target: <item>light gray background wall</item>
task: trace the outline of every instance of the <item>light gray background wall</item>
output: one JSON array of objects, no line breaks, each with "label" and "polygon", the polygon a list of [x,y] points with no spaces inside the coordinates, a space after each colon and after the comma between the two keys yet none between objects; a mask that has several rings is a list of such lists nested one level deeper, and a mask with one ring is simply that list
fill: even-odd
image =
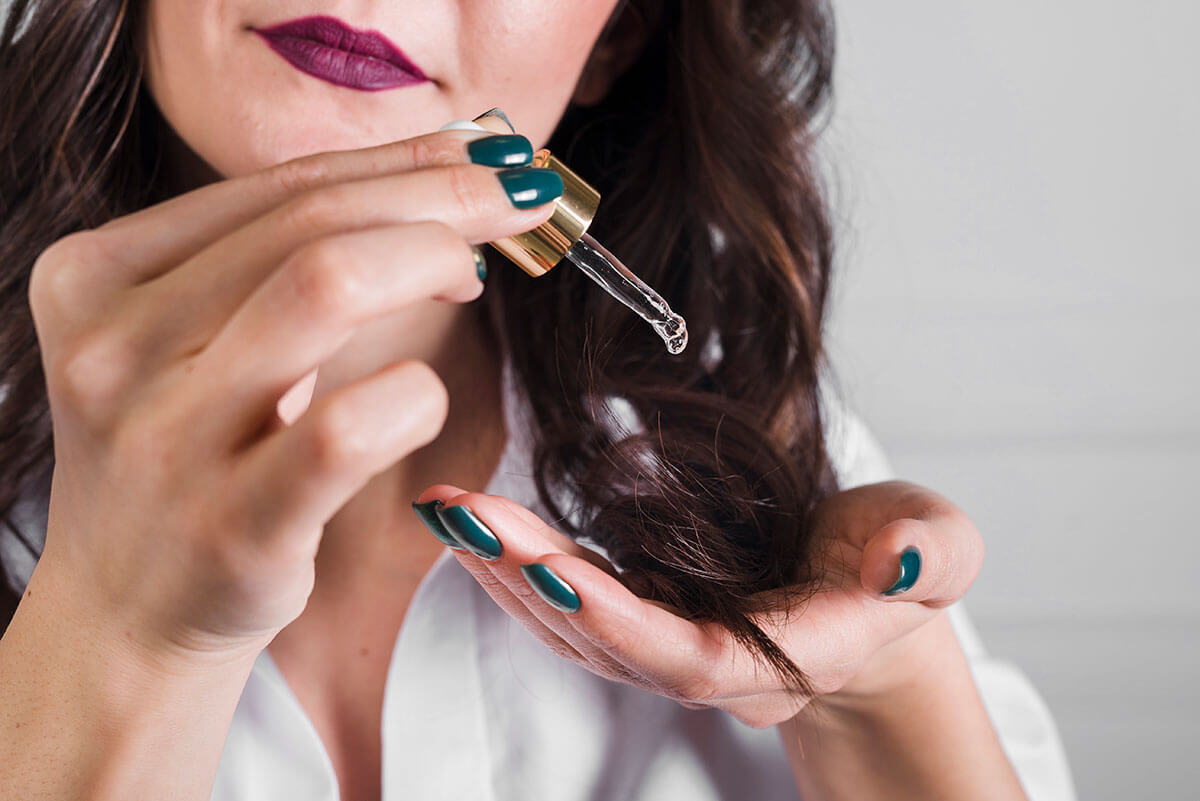
[{"label": "light gray background wall", "polygon": [[1200,258],[1196,256],[1200,213],[1200,4],[1159,0],[1136,3],[1085,0],[978,2],[858,0],[836,4],[840,46],[835,109],[827,155],[838,178],[841,254],[831,333],[833,361],[845,388],[904,476],[942,491],[973,515],[988,543],[986,564],[965,602],[991,651],[1022,666],[1042,692],[1059,722],[1081,799],[1200,798],[1200,703],[1196,683],[1200,673],[1200,553],[1196,501],[1200,470]]}]

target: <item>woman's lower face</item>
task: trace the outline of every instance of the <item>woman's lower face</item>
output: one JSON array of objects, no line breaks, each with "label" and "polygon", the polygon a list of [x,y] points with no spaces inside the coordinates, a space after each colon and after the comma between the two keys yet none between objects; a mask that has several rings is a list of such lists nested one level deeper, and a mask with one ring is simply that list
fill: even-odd
[{"label": "woman's lower face", "polygon": [[[147,87],[167,123],[188,147],[221,176],[235,178],[309,153],[362,148],[431,132],[451,119],[469,119],[493,107],[503,107],[517,130],[539,148],[549,139],[571,97],[589,54],[618,0],[464,0],[436,3],[420,0],[379,4],[264,2],[260,0],[221,0],[182,3],[171,0],[147,0],[144,35]],[[418,77],[406,82],[387,80],[387,71],[363,59],[379,57],[402,64],[405,57]],[[348,81],[314,74],[336,68],[358,75],[379,76],[374,88],[354,88]],[[330,18],[313,25],[277,26],[314,17]],[[258,32],[274,28],[278,34],[273,41]],[[306,60],[328,69],[304,69]]]}]

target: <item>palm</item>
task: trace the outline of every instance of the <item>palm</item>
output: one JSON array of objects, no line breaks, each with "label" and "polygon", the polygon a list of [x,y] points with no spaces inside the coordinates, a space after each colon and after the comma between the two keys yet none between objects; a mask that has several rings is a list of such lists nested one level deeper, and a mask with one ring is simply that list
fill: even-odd
[{"label": "palm", "polygon": [[[447,504],[468,506],[504,544],[502,556],[490,562],[462,550],[453,553],[500,605],[556,653],[604,677],[634,685],[671,698],[690,708],[716,707],[759,729],[791,719],[807,702],[786,692],[784,681],[718,623],[687,620],[669,605],[637,597],[602,556],[552,529],[529,510],[505,498],[438,485],[422,492],[422,501],[441,497]],[[842,492],[818,506],[815,532],[822,578],[816,588],[791,588],[801,602],[789,609],[782,589],[764,593],[764,611],[755,621],[804,672],[817,694],[864,691],[881,683],[878,655],[885,647],[904,638],[965,592],[976,576],[983,553],[978,533],[961,511],[936,494],[910,484],[890,482]],[[581,600],[579,611],[568,614],[548,604],[527,582],[519,568],[534,562],[547,566],[573,588]],[[895,580],[898,552],[911,543],[918,544],[931,566],[900,603],[879,594]]]}]

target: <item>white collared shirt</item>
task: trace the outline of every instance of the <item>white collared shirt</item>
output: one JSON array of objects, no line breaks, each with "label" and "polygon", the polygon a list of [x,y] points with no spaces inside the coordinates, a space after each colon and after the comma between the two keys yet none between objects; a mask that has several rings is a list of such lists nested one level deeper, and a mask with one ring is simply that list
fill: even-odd
[{"label": "white collared shirt", "polygon": [[[556,801],[795,801],[798,795],[788,760],[776,729],[753,729],[720,710],[688,710],[668,698],[600,677],[554,653],[499,607],[446,548],[420,582],[399,631],[389,663],[382,710],[382,801],[522,801],[552,798]],[[317,732],[270,656],[268,647],[257,657],[234,714],[217,771],[211,801],[339,801],[337,777]],[[1071,778],[1056,726],[1042,698],[1017,666],[989,657],[960,602],[948,609],[990,717],[1031,801],[1075,801]],[[534,489],[522,399],[507,358],[502,369],[504,414],[509,436],[495,474],[483,492],[506,496],[547,518]],[[877,443],[858,419],[831,404],[827,434],[830,452],[843,487],[889,479],[892,473]],[[0,535],[9,582],[22,592],[33,568],[33,558],[7,525]],[[46,498],[13,510],[27,539],[44,539]]]}]

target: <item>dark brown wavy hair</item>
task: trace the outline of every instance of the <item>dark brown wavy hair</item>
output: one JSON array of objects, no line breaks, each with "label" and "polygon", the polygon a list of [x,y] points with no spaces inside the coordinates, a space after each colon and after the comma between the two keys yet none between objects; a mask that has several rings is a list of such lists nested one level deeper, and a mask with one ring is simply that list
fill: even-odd
[{"label": "dark brown wavy hair", "polygon": [[[810,512],[837,485],[823,442],[818,380],[822,369],[822,324],[830,274],[832,233],[812,147],[830,88],[833,41],[829,9],[819,0],[630,0],[619,5],[603,35],[620,35],[621,21],[645,24],[653,31],[641,55],[598,106],[569,106],[547,146],[597,187],[604,199],[591,230],[687,319],[692,346],[671,357],[650,329],[575,269],[535,281],[512,267],[492,269],[484,297],[492,325],[503,328],[515,372],[532,406],[535,476],[539,497],[564,533],[596,541],[642,596],[672,604],[692,619],[720,622],[802,696],[812,695],[807,676],[754,621],[778,588],[814,589],[817,580]],[[13,1],[0,34],[0,469],[0,516],[8,517],[24,493],[45,492],[54,463],[51,421],[38,343],[28,303],[29,274],[36,257],[55,240],[171,197],[163,177],[163,119],[145,88],[138,46],[142,4],[134,0]],[[615,398],[631,407],[644,425],[632,432],[615,430],[595,401]],[[4,585],[0,624],[6,625],[20,598]]]}]

